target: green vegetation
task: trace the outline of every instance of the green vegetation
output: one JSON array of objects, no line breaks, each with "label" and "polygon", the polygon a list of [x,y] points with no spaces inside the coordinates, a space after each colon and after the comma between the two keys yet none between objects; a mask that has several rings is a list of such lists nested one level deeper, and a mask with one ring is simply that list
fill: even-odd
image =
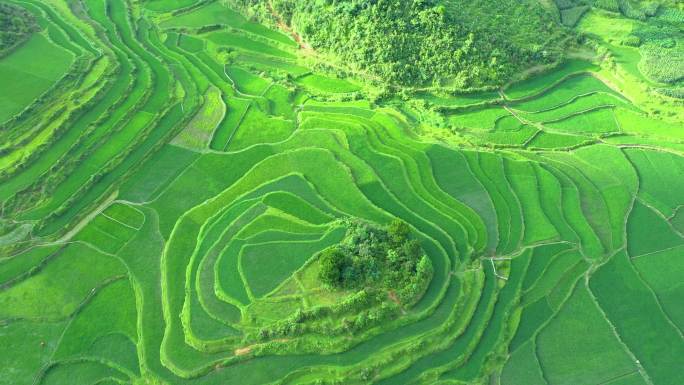
[{"label": "green vegetation", "polygon": [[327,286],[346,289],[363,287],[378,288],[392,292],[396,290],[395,294],[402,303],[415,302],[427,286],[432,274],[432,266],[429,258],[425,254],[417,240],[409,239],[410,229],[406,223],[398,220],[392,222],[387,229],[380,229],[362,222],[352,222],[347,225],[347,234],[340,244],[321,253],[319,278]]},{"label": "green vegetation", "polygon": [[[642,58],[640,62],[640,68],[644,75],[656,82],[663,83],[675,83],[684,78],[684,49],[679,48],[675,49],[670,49],[657,45],[651,43],[642,45],[640,51]],[[682,39],[679,44],[684,43]]]},{"label": "green vegetation", "polygon": [[67,71],[72,62],[72,58],[69,52],[51,42],[41,34],[34,34],[29,40],[19,47],[10,55],[0,59],[0,76],[3,80],[3,92],[0,96],[1,103],[0,108],[0,121],[4,122],[31,104],[34,100],[53,87]]},{"label": "green vegetation", "polygon": [[113,384],[407,384],[530,385],[535,384],[679,385],[682,369],[684,212],[684,107],[677,96],[684,85],[677,62],[682,46],[682,9],[673,1],[458,1],[141,0],[5,0],[0,6],[37,26],[0,59],[0,342],[0,385]]},{"label": "green vegetation", "polygon": [[[367,72],[388,82],[409,85],[438,84],[442,82],[461,88],[489,86],[500,84],[509,79],[518,71],[530,65],[558,61],[561,55],[563,32],[552,21],[551,15],[536,1],[481,1],[467,2],[406,0],[370,2],[366,1],[328,2],[311,2],[296,0],[281,0],[267,3],[250,0],[234,1],[246,13],[267,21],[274,25],[283,23],[298,33],[313,49],[334,55],[352,71]],[[515,23],[503,23],[504,14],[515,19]]]},{"label": "green vegetation", "polygon": [[40,28],[32,14],[23,8],[6,3],[0,3],[0,57],[6,56],[11,50],[28,39],[32,33],[37,32]]}]

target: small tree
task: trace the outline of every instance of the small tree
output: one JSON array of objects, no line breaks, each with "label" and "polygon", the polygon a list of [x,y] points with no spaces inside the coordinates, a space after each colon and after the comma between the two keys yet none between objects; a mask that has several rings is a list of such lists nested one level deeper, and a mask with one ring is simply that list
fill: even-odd
[{"label": "small tree", "polygon": [[339,287],[342,283],[343,271],[345,270],[346,260],[346,255],[336,248],[330,248],[321,252],[320,259],[320,264],[321,268],[319,273],[319,277],[324,284],[334,287]]},{"label": "small tree", "polygon": [[410,229],[407,223],[399,219],[394,219],[389,225],[387,230],[391,242],[394,247],[401,244],[408,239]]}]

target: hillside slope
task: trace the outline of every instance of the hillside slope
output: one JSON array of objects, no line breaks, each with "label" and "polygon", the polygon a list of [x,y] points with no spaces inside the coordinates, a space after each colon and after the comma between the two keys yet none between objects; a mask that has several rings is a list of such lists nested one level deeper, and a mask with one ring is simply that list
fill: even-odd
[{"label": "hillside slope", "polygon": [[499,85],[518,71],[532,65],[553,62],[559,58],[565,33],[547,10],[537,1],[448,0],[442,1],[418,0],[367,0],[333,1],[275,0],[268,2],[257,0],[233,0],[247,15],[261,20],[270,19],[272,24],[281,21],[292,27],[316,50],[331,54],[353,71],[367,72],[391,83],[413,86],[440,83],[462,88]]}]

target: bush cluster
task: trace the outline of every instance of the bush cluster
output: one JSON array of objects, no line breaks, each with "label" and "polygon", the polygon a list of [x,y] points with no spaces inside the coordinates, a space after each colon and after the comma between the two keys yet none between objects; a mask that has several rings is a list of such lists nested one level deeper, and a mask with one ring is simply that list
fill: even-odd
[{"label": "bush cluster", "polygon": [[655,89],[656,92],[663,95],[673,98],[678,99],[683,99],[684,101],[684,87],[677,87],[673,88],[659,88]]},{"label": "bush cluster", "polygon": [[376,287],[395,291],[398,299],[403,303],[408,303],[421,293],[432,274],[432,265],[418,241],[410,237],[410,228],[404,221],[394,220],[388,227],[381,228],[359,220],[349,220],[345,238],[337,245],[320,252],[319,259],[321,268],[319,278],[327,287],[345,289],[356,289],[366,287]]},{"label": "bush cluster", "polygon": [[[621,14],[627,18],[636,19],[644,21],[664,12],[672,9],[663,7],[662,1],[654,1],[620,0],[555,0],[556,5],[561,11],[561,17],[564,10],[568,10],[577,7],[593,7]],[[563,21],[564,25],[573,26],[574,24],[570,25]],[[580,13],[578,20],[582,17]],[[579,12],[578,8],[575,12]]]},{"label": "bush cluster", "polygon": [[616,0],[595,0],[594,2],[594,6],[595,6],[602,9],[614,12],[620,12],[620,5],[618,1]]},{"label": "bush cluster", "polygon": [[639,70],[652,80],[663,83],[674,83],[684,78],[684,50],[675,48],[667,49],[652,43],[641,45],[640,51],[642,58],[639,64]]}]

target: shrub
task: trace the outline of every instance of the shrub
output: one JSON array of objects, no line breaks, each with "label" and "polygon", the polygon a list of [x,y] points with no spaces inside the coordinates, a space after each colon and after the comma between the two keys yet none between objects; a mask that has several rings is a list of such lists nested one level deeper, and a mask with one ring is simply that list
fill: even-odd
[{"label": "shrub", "polygon": [[655,81],[663,83],[673,83],[684,78],[684,51],[676,49],[666,49],[656,44],[651,43],[642,45],[640,49],[642,58],[639,64],[639,68],[644,75]]},{"label": "shrub", "polygon": [[[320,266],[319,279],[327,286],[333,288],[347,288],[376,287],[387,290],[396,290],[401,303],[409,303],[421,294],[432,275],[432,268],[430,260],[425,254],[419,242],[410,238],[410,227],[405,222],[396,220],[385,228],[374,226],[362,221],[352,220],[347,223],[348,228],[345,238],[337,245],[319,253]],[[368,303],[369,294],[362,290],[340,310],[359,308]]]},{"label": "shrub", "polygon": [[657,16],[657,20],[664,22],[669,23],[676,25],[682,25],[684,22],[684,10],[673,8],[662,8],[659,12]]},{"label": "shrub", "polygon": [[660,94],[669,97],[679,99],[684,99],[684,87],[679,87],[675,88],[656,88],[655,91]]},{"label": "shrub", "polygon": [[322,252],[319,257],[321,269],[319,275],[321,281],[325,284],[332,287],[337,287],[342,285],[343,272],[348,262],[345,255],[339,250],[335,248],[327,249]]},{"label": "shrub", "polygon": [[635,4],[628,0],[622,0],[620,9],[623,15],[629,18],[641,20],[645,20],[647,17],[645,12],[639,5]]},{"label": "shrub", "polygon": [[593,5],[599,8],[613,12],[619,13],[620,11],[620,5],[617,0],[596,0]]},{"label": "shrub", "polygon": [[638,36],[634,35],[629,35],[623,39],[621,43],[622,43],[622,45],[634,47],[639,47],[641,44],[641,40]]},{"label": "shrub", "polygon": [[674,48],[677,44],[675,37],[679,35],[679,30],[677,26],[658,22],[653,22],[642,26],[633,32],[633,35],[639,37],[642,43],[652,43],[664,48]]}]

